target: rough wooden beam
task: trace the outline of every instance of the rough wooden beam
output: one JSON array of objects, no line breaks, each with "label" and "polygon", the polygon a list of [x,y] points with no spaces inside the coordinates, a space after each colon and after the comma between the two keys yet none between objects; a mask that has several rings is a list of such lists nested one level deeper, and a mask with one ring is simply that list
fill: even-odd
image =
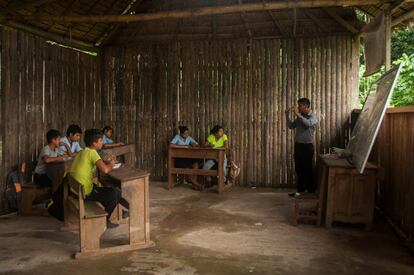
[{"label": "rough wooden beam", "polygon": [[[114,37],[116,33],[118,33],[121,26],[120,24],[114,23],[108,28],[105,32],[95,43],[96,46],[103,46],[109,43],[110,40]],[[130,12],[135,11],[139,5],[144,1],[142,0],[132,0],[130,4],[126,7],[122,13],[122,14],[126,14]]]},{"label": "rough wooden beam", "polygon": [[[248,34],[249,38],[253,37],[252,36],[252,32],[251,29],[248,24],[246,17],[246,15],[244,11],[242,11],[241,13],[240,11],[240,16],[243,23]],[[238,0],[239,5],[243,5],[242,0]]]},{"label": "rough wooden beam", "polygon": [[89,43],[74,39],[71,40],[59,35],[47,32],[43,30],[30,26],[15,22],[2,22],[1,25],[12,28],[24,31],[51,41],[64,45],[86,51],[98,52],[98,48],[94,47],[94,45]]},{"label": "rough wooden beam", "polygon": [[332,18],[349,31],[356,34],[357,33],[360,31],[358,30],[348,22],[345,20],[335,12],[329,9],[324,8],[324,11],[329,14]]},{"label": "rough wooden beam", "polygon": [[398,17],[393,20],[391,26],[392,24],[392,28],[393,27],[400,24],[401,23],[407,20],[413,19],[414,17],[414,9],[413,9]]},{"label": "rough wooden beam", "polygon": [[391,15],[399,9],[402,5],[406,3],[406,1],[404,0],[398,0],[400,1],[396,1],[390,8],[390,11]]},{"label": "rough wooden beam", "polygon": [[274,15],[272,11],[268,10],[270,11],[267,11],[270,17],[271,17],[274,24],[277,30],[279,31],[280,35],[284,36],[283,35],[284,33],[282,28]]},{"label": "rough wooden beam", "polygon": [[28,1],[16,0],[18,1],[14,1],[6,7],[4,9],[0,10],[0,15],[2,15],[13,12],[25,9],[41,6],[41,5],[57,1],[55,0],[38,0]]},{"label": "rough wooden beam", "polygon": [[295,7],[293,10],[293,34],[294,38],[296,36],[297,26],[297,10]]},{"label": "rough wooden beam", "polygon": [[41,21],[64,22],[81,22],[85,23],[104,22],[116,22],[121,23],[145,21],[167,19],[175,19],[193,17],[204,16],[216,14],[224,14],[246,12],[274,10],[300,8],[330,7],[339,6],[353,6],[377,4],[380,0],[367,0],[363,1],[355,0],[298,0],[296,1],[283,1],[264,3],[247,3],[239,5],[230,5],[196,8],[184,10],[166,11],[152,13],[148,13],[128,15],[102,15],[80,16],[59,16],[39,15],[35,16],[31,15],[7,16],[0,16],[0,21],[5,21],[9,20],[14,21]]},{"label": "rough wooden beam", "polygon": [[324,32],[328,32],[328,30],[326,26],[321,22],[319,18],[318,18],[309,11],[305,11],[305,13],[319,28]]},{"label": "rough wooden beam", "polygon": [[385,14],[385,70],[387,71],[391,69],[391,50],[392,52],[391,45],[392,34],[391,17],[391,13],[388,11],[386,11]]}]

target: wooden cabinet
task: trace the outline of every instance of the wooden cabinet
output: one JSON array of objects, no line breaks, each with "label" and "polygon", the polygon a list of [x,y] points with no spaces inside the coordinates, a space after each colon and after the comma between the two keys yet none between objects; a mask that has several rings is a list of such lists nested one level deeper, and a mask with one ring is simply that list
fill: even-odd
[{"label": "wooden cabinet", "polygon": [[368,163],[363,174],[361,174],[345,159],[340,159],[328,158],[321,156],[320,163],[322,166],[321,173],[326,173],[320,177],[321,183],[326,191],[325,204],[325,225],[330,228],[333,222],[337,221],[347,223],[360,223],[365,224],[366,229],[371,229],[372,225],[375,203],[375,194],[377,179],[377,167]]}]

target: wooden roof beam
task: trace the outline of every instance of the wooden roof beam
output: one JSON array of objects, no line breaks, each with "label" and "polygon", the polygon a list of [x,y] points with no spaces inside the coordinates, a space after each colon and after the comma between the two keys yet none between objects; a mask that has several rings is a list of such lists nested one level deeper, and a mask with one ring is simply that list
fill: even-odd
[{"label": "wooden roof beam", "polygon": [[407,20],[413,19],[414,17],[414,9],[411,10],[398,17],[393,20],[392,21],[391,26],[393,27],[400,24],[401,23]]},{"label": "wooden roof beam", "polygon": [[357,29],[348,22],[345,20],[334,11],[329,9],[323,8],[325,12],[329,14],[335,21],[341,25],[349,31],[354,34],[359,33],[359,30]]},{"label": "wooden roof beam", "polygon": [[324,32],[328,32],[328,30],[326,26],[321,22],[319,18],[318,18],[309,11],[305,11],[305,13],[319,28]]},{"label": "wooden roof beam", "polygon": [[[108,44],[110,40],[114,37],[117,32],[118,34],[121,25],[117,23],[113,23],[110,27],[109,26],[103,35],[95,42],[95,46],[99,46]],[[122,13],[123,15],[136,10],[139,5],[144,1],[142,0],[131,0],[130,4],[124,9]]]},{"label": "wooden roof beam", "polygon": [[94,47],[94,45],[89,43],[74,39],[69,39],[63,36],[55,34],[45,31],[41,29],[26,25],[16,22],[5,22],[7,23],[2,22],[1,25],[12,28],[24,31],[51,41],[74,48],[82,50],[94,52],[98,52],[99,50],[98,48]]},{"label": "wooden roof beam", "polygon": [[[241,12],[240,13],[241,19],[243,23],[248,34],[249,38],[252,38],[252,33],[251,29],[248,24],[246,17],[246,15],[244,11],[243,11]],[[243,5],[242,0],[238,0],[239,5]]]},{"label": "wooden roof beam", "polygon": [[0,10],[0,14],[2,15],[13,12],[29,8],[37,7],[48,3],[54,2],[57,0],[34,0],[30,1],[16,0],[18,1],[14,1],[6,7],[4,9]]},{"label": "wooden roof beam", "polygon": [[367,0],[363,1],[357,0],[298,0],[296,1],[281,1],[265,3],[249,3],[209,7],[196,8],[183,10],[165,11],[160,12],[125,15],[101,15],[79,16],[72,16],[32,15],[0,16],[0,21],[41,21],[90,23],[101,22],[114,22],[121,23],[147,21],[153,20],[185,18],[220,14],[261,11],[286,9],[301,8],[330,7],[341,6],[356,6],[377,4],[380,0]]}]

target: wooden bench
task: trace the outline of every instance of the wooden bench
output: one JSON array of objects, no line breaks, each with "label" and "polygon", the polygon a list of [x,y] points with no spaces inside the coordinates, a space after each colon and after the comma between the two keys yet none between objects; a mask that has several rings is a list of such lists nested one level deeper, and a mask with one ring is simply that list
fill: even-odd
[{"label": "wooden bench", "polygon": [[33,176],[33,172],[36,166],[36,162],[31,163],[26,163],[26,171],[24,175],[25,181],[22,185],[22,197],[20,205],[20,213],[24,215],[39,215],[43,214],[39,211],[33,210],[33,203],[39,203],[43,202],[51,197],[52,193],[51,187],[45,187],[39,186],[34,184],[32,177]]},{"label": "wooden bench", "polygon": [[[100,251],[100,240],[102,235],[106,229],[106,218],[107,214],[102,205],[94,201],[84,201],[85,198],[83,186],[76,181],[69,173],[64,181],[64,206],[65,224],[68,228],[73,227],[73,223],[78,222],[80,241],[80,249],[75,256],[77,258],[84,255],[93,255]],[[70,192],[69,188],[76,191],[78,195],[77,196]]]},{"label": "wooden bench", "polygon": [[[218,193],[224,192],[226,190],[231,187],[231,183],[225,184],[224,179],[224,167],[225,149],[221,148],[212,149],[214,148],[191,147],[187,148],[181,147],[174,148],[169,146],[168,153],[168,189],[172,189],[174,186],[174,175],[189,175],[210,176],[214,176],[218,177]],[[190,168],[175,168],[175,158],[181,158],[204,159],[213,159],[217,161],[218,165],[217,170],[194,169]]]}]

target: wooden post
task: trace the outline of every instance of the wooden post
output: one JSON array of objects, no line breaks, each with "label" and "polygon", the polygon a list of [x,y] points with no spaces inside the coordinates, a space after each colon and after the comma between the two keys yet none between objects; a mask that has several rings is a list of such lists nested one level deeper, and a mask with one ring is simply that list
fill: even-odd
[{"label": "wooden post", "polygon": [[385,70],[387,71],[391,69],[391,40],[392,32],[391,27],[392,29],[391,22],[391,15],[389,10],[388,9],[385,13],[385,59]]}]

